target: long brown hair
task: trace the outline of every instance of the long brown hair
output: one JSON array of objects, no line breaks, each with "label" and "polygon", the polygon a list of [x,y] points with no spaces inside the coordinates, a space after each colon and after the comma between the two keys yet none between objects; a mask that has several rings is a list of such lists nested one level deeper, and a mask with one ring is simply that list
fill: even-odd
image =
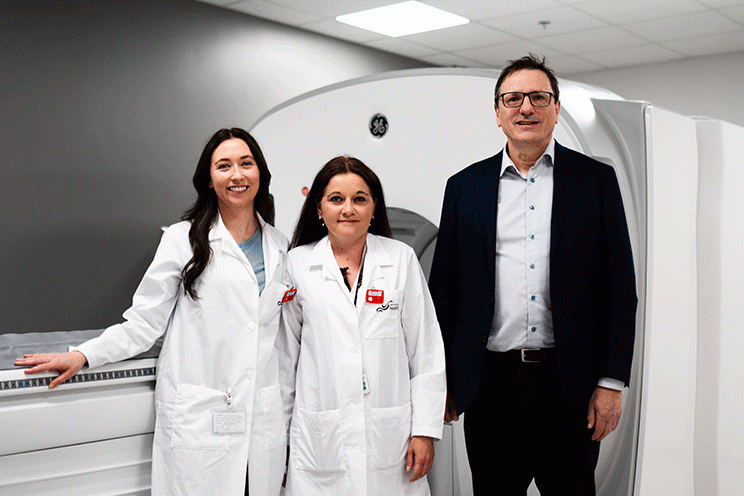
[{"label": "long brown hair", "polygon": [[292,248],[314,242],[323,238],[328,232],[326,227],[320,224],[317,213],[317,208],[320,203],[328,184],[333,177],[340,174],[352,173],[361,177],[367,185],[375,202],[375,209],[373,214],[374,222],[368,229],[369,233],[388,237],[392,237],[381,183],[377,175],[367,166],[357,158],[346,156],[339,156],[332,159],[322,167],[316,176],[303,205],[293,236],[290,246]]},{"label": "long brown hair", "polygon": [[224,141],[235,138],[242,140],[247,144],[260,171],[260,184],[254,200],[254,209],[268,223],[273,225],[275,213],[273,201],[269,191],[271,175],[262,152],[256,140],[245,130],[238,128],[223,128],[216,132],[209,140],[205,146],[199,159],[192,181],[198,195],[196,201],[182,216],[182,220],[190,221],[189,241],[193,251],[193,256],[182,270],[184,292],[194,299],[199,299],[195,286],[197,281],[209,263],[212,253],[209,243],[209,232],[217,218],[219,212],[217,195],[210,186],[211,176],[211,162],[214,151]]}]

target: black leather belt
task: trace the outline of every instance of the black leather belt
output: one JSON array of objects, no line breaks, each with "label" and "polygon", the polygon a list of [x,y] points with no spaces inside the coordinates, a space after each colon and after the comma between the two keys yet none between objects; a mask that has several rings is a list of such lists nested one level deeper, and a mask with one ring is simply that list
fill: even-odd
[{"label": "black leather belt", "polygon": [[534,349],[526,349],[510,350],[505,352],[497,353],[499,355],[525,363],[538,363],[555,360],[556,353],[555,352],[555,348],[538,348]]}]

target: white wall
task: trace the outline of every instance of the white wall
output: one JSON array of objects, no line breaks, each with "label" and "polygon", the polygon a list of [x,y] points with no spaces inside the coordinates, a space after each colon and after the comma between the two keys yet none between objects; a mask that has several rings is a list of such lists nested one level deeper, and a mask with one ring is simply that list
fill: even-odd
[{"label": "white wall", "polygon": [[711,56],[644,66],[576,74],[557,74],[561,77],[605,88],[612,91],[629,100],[643,100],[651,102],[654,106],[661,107],[688,116],[702,116],[725,121],[744,126],[744,52]]}]

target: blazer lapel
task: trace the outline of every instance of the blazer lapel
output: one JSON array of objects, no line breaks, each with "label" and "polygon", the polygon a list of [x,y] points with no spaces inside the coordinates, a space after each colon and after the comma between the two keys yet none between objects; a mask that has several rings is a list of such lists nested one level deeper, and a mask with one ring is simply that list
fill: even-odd
[{"label": "blazer lapel", "polygon": [[569,154],[566,148],[556,142],[555,147],[554,169],[553,174],[554,183],[553,194],[553,202],[551,214],[551,243],[550,251],[552,264],[552,256],[555,248],[558,244],[566,222],[567,213],[575,195],[580,178],[580,167],[569,158]]},{"label": "blazer lapel", "polygon": [[482,166],[479,172],[475,177],[475,182],[473,187],[475,202],[475,207],[481,221],[483,227],[482,231],[486,237],[485,243],[486,249],[486,257],[490,275],[495,273],[495,254],[496,224],[498,204],[498,198],[499,178],[502,162],[503,151],[481,163]]}]

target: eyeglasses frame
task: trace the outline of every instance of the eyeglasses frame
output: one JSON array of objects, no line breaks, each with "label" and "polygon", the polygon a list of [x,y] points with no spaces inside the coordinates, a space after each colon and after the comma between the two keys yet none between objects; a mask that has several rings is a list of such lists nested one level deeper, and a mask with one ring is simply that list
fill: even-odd
[{"label": "eyeglasses frame", "polygon": [[[548,107],[555,98],[554,93],[546,91],[541,91],[523,92],[514,91],[510,92],[505,92],[498,95],[498,96],[505,108],[517,108],[521,107],[524,102],[525,97],[529,98],[530,103],[533,107],[540,108],[544,108]],[[512,106],[507,105],[504,96],[510,94],[522,94],[522,101],[518,104],[520,105]],[[547,104],[543,106],[534,104],[532,98],[532,94],[542,93],[550,95],[549,96]]]}]

